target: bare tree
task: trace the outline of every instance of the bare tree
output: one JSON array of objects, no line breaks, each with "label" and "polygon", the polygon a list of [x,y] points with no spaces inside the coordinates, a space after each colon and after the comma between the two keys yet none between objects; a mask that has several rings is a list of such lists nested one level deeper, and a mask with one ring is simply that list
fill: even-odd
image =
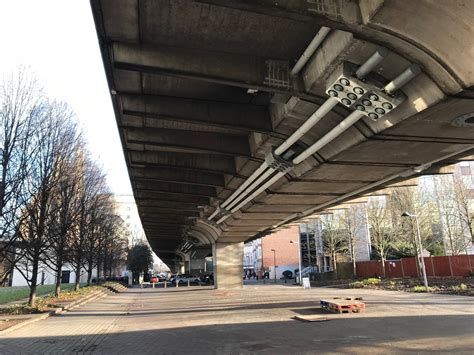
[{"label": "bare tree", "polygon": [[390,199],[383,195],[383,199],[380,197],[370,199],[367,208],[368,221],[370,230],[371,240],[372,247],[373,247],[380,258],[382,264],[383,274],[385,277],[385,263],[388,255],[394,247],[395,233],[393,229],[391,218],[392,214],[389,203]]},{"label": "bare tree", "polygon": [[80,171],[76,165],[83,153],[84,145],[81,135],[74,124],[71,124],[62,131],[65,136],[64,140],[66,144],[58,154],[62,155],[56,170],[59,175],[58,183],[53,190],[53,195],[52,199],[54,216],[52,220],[48,234],[49,248],[46,254],[49,266],[55,272],[56,278],[55,294],[57,298],[60,293],[63,266],[67,260],[67,253],[70,249],[70,245],[74,236],[74,226],[77,221],[79,210],[78,188],[81,178]]},{"label": "bare tree", "polygon": [[470,227],[468,190],[461,179],[452,175],[442,175],[435,178],[436,193],[437,201],[444,239],[446,254],[457,255],[465,252],[467,247],[471,244],[472,237]]},{"label": "bare tree", "polygon": [[36,298],[37,280],[40,263],[46,263],[45,253],[50,247],[48,233],[54,224],[54,217],[56,213],[57,206],[54,202],[54,191],[61,178],[61,166],[63,162],[63,151],[69,149],[70,137],[70,128],[72,124],[72,113],[66,104],[53,101],[44,103],[41,111],[35,120],[35,129],[31,138],[31,145],[28,151],[31,159],[27,162],[30,166],[29,175],[26,181],[28,199],[25,203],[25,218],[19,230],[21,243],[21,265],[17,268],[28,281],[30,288],[29,304],[34,307]]},{"label": "bare tree", "polygon": [[347,236],[348,240],[349,253],[353,268],[353,277],[357,276],[356,249],[357,238],[362,231],[365,223],[365,218],[363,209],[360,204],[355,204],[345,209],[343,214],[341,217],[341,223]]},{"label": "bare tree", "polygon": [[322,234],[323,245],[325,252],[330,255],[333,267],[333,269],[337,274],[337,255],[347,252],[348,247],[347,238],[343,230],[340,226],[340,218],[333,213],[328,214],[321,214]]},{"label": "bare tree", "polygon": [[474,243],[474,233],[473,229],[474,225],[474,211],[472,207],[472,201],[474,197],[472,194],[472,191],[467,183],[462,176],[455,174],[454,176],[453,174],[454,193],[456,201],[456,205],[460,218],[462,222],[465,226],[469,234],[471,243]]},{"label": "bare tree", "polygon": [[17,72],[3,78],[0,84],[0,263],[9,267],[3,268],[0,277],[0,284],[9,275],[15,262],[15,254],[13,250],[18,234],[19,221],[25,208],[24,183],[29,173],[28,159],[30,158],[28,154],[30,141],[34,126],[33,121],[39,113],[44,98],[41,89],[38,85],[35,77],[23,68],[19,68]]},{"label": "bare tree", "polygon": [[413,256],[417,255],[418,246],[417,239],[417,231],[416,220],[413,218],[407,218],[401,217],[402,213],[406,211],[416,214],[420,227],[420,235],[424,248],[428,249],[436,243],[439,243],[439,237],[434,234],[433,226],[439,223],[436,203],[435,198],[425,187],[420,184],[421,186],[396,187],[392,189],[390,201],[392,216],[392,226],[396,239],[393,245],[396,250],[403,255],[409,256]]},{"label": "bare tree", "polygon": [[120,266],[125,264],[127,258],[128,242],[128,231],[125,227],[125,224],[122,218],[114,214],[111,218],[111,222],[109,226],[110,230],[106,235],[105,241],[105,248],[103,248],[104,253],[103,258],[104,262],[103,267],[105,279],[108,272],[108,278],[110,279],[114,277],[114,273]]},{"label": "bare tree", "polygon": [[[100,254],[104,250],[103,245],[109,234],[111,233],[112,229],[110,225],[113,219],[112,217],[113,209],[113,201],[112,197],[108,191],[105,190],[101,193],[96,195],[91,205],[90,218],[84,245],[84,263],[87,274],[87,285],[91,284],[93,268],[97,266],[99,275],[99,264],[102,259]],[[104,180],[104,187],[105,185],[105,177]]]}]

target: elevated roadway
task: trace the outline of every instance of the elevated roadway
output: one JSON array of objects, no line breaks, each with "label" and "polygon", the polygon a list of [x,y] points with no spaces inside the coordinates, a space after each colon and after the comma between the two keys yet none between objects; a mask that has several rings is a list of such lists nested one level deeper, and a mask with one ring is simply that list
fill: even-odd
[{"label": "elevated roadway", "polygon": [[[161,259],[174,269],[185,263],[188,269],[202,269],[203,256],[213,255],[218,287],[241,286],[242,243],[327,208],[426,172],[436,172],[442,167],[472,155],[474,146],[474,19],[474,2],[457,0],[420,1],[359,0],[278,1],[91,0],[92,10],[128,169],[140,216],[149,242]],[[192,256],[200,254],[200,264]]]}]

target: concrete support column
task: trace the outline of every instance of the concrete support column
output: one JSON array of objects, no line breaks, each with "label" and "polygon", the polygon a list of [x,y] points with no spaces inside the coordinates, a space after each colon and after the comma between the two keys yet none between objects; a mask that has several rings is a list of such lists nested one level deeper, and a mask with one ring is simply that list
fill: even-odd
[{"label": "concrete support column", "polygon": [[184,268],[183,272],[187,274],[191,273],[190,272],[190,253],[186,253],[185,255],[184,253],[184,260],[183,258],[184,264]]},{"label": "concrete support column", "polygon": [[193,274],[201,274],[199,273],[205,272],[205,259],[203,258],[199,258],[201,259],[191,259],[190,262],[190,273]]},{"label": "concrete support column", "polygon": [[215,284],[215,288],[223,289],[236,288],[241,288],[243,285],[243,255],[244,243],[242,242],[233,243],[225,242],[216,242],[213,246],[214,276]]}]

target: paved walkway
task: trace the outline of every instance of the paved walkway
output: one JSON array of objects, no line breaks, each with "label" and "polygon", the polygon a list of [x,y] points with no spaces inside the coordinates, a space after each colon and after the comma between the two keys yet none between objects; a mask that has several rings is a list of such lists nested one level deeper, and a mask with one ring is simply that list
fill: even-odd
[{"label": "paved walkway", "polygon": [[[130,289],[126,292],[106,297],[78,308],[68,313],[35,323],[0,337],[0,354],[54,354],[61,353],[140,354],[144,353],[163,354],[243,354],[259,352],[271,354],[295,354],[323,352],[358,353],[388,353],[438,351],[443,352],[474,353],[474,298],[458,296],[430,295],[384,291],[356,290],[342,290],[331,288],[315,288],[308,290],[283,285],[247,286],[241,290],[224,291],[207,288]],[[337,295],[355,295],[364,297],[368,309],[363,313],[355,314],[330,315],[333,321],[314,323],[301,322],[292,319],[294,315],[317,313],[318,299]]]}]

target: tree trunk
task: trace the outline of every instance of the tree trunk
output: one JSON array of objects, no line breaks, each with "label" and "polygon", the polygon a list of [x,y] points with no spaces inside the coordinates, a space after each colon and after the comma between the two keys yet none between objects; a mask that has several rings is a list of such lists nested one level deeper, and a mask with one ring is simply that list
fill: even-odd
[{"label": "tree trunk", "polygon": [[386,276],[385,261],[385,256],[384,258],[383,253],[379,254],[381,255],[382,268],[382,272],[384,279]]},{"label": "tree trunk", "polygon": [[61,279],[62,275],[61,268],[60,268],[56,270],[56,275],[55,292],[55,297],[59,297],[60,295],[61,283]]},{"label": "tree trunk", "polygon": [[104,258],[103,267],[103,271],[104,281],[107,281],[107,266],[106,257]]},{"label": "tree trunk", "polygon": [[333,270],[337,276],[337,267],[336,254],[337,253],[333,252],[331,254],[333,266]]},{"label": "tree trunk", "polygon": [[55,292],[55,297],[59,297],[60,296],[61,288],[62,270],[62,257],[59,257],[57,261],[56,277]]},{"label": "tree trunk", "polygon": [[353,267],[353,277],[356,278],[357,276],[357,266],[355,258],[354,257],[352,261]]},{"label": "tree trunk", "polygon": [[98,284],[100,281],[100,274],[101,270],[100,266],[101,264],[101,260],[99,259],[97,263],[97,280]]},{"label": "tree trunk", "polygon": [[30,286],[30,290],[29,301],[28,303],[30,307],[34,307],[36,302],[37,281],[38,272],[39,266],[39,258],[35,255],[33,262],[32,272],[32,276]]},{"label": "tree trunk", "polygon": [[357,268],[355,254],[355,239],[353,238],[351,238],[351,255],[353,270],[353,277],[357,277]]},{"label": "tree trunk", "polygon": [[91,284],[92,275],[93,267],[92,261],[90,261],[88,262],[87,279],[87,286],[90,286]]},{"label": "tree trunk", "polygon": [[74,290],[77,291],[80,289],[80,278],[81,264],[81,260],[80,256],[77,260],[75,267],[75,281]]}]

